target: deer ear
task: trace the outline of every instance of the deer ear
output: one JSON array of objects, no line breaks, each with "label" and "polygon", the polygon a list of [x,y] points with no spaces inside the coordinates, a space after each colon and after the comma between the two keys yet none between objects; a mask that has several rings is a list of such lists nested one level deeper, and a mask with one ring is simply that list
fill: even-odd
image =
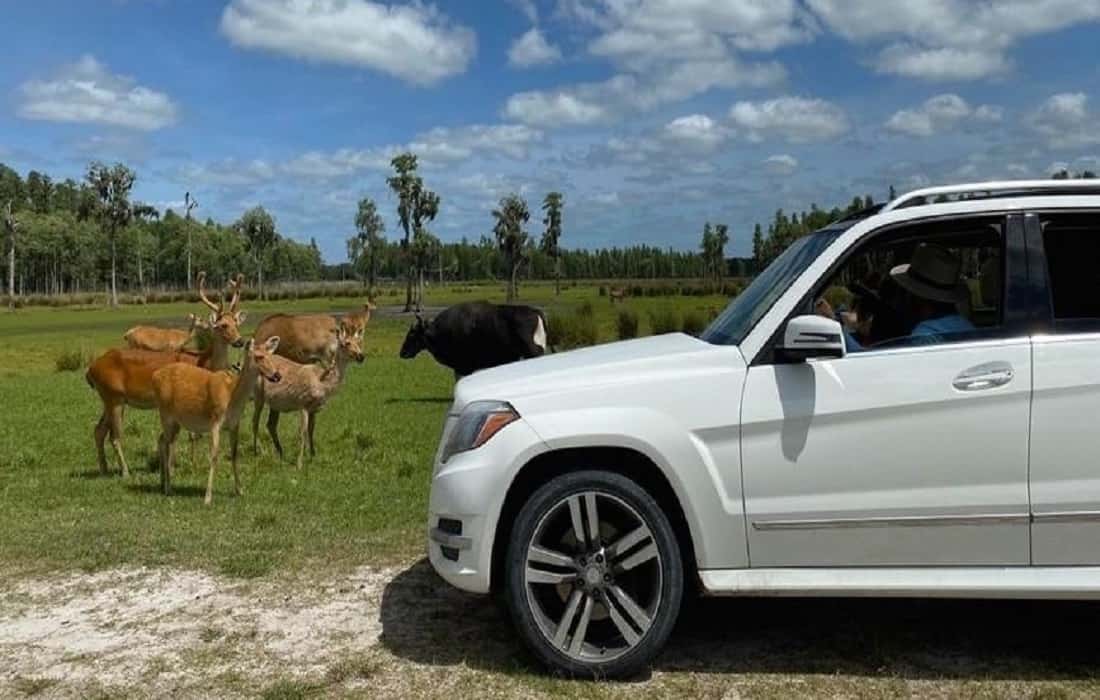
[{"label": "deer ear", "polygon": [[272,336],[266,340],[264,344],[264,348],[267,353],[274,353],[277,349],[279,345],[280,341],[280,336]]},{"label": "deer ear", "polygon": [[247,318],[247,312],[241,311],[235,313],[237,324],[243,324]]}]

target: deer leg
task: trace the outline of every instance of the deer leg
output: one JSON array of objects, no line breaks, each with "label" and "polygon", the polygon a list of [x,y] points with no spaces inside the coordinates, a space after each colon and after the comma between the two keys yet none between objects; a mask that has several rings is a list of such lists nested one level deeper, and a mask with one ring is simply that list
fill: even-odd
[{"label": "deer leg", "polygon": [[316,413],[312,412],[308,412],[308,442],[311,457],[315,457],[316,452],[314,442],[314,430],[316,423]]},{"label": "deer leg", "polygon": [[276,452],[281,460],[284,455],[278,435],[278,426],[280,414],[273,409],[269,409],[267,424],[267,430],[272,439]]},{"label": "deer leg", "polygon": [[238,463],[239,430],[239,426],[230,431],[230,438],[231,444],[230,451],[234,482],[235,495],[239,497],[243,492],[240,481]]},{"label": "deer leg", "polygon": [[121,443],[122,423],[123,407],[119,405],[111,407],[109,415],[109,423],[112,446],[121,465],[121,472],[123,477],[129,477],[129,469],[122,450]]},{"label": "deer leg", "polygon": [[296,468],[300,470],[302,467],[307,438],[308,420],[308,412],[303,408],[300,412],[299,431],[299,450]]},{"label": "deer leg", "polygon": [[159,439],[161,456],[160,458],[162,491],[166,496],[171,494],[171,474],[174,455],[175,442],[179,432],[179,425],[174,423],[167,419],[162,418],[162,431]]},{"label": "deer leg", "polygon": [[264,403],[264,397],[258,381],[258,387],[254,394],[254,410],[252,420],[252,444],[253,454],[258,454],[258,437],[259,425]]},{"label": "deer leg", "polygon": [[109,432],[107,409],[105,408],[95,428],[94,434],[96,445],[98,466],[101,474],[106,475],[108,472],[108,468],[104,446],[105,441]]},{"label": "deer leg", "polygon": [[208,479],[206,492],[204,500],[204,505],[210,505],[212,502],[212,490],[218,457],[221,423],[214,424],[211,428],[210,437],[210,461]]}]

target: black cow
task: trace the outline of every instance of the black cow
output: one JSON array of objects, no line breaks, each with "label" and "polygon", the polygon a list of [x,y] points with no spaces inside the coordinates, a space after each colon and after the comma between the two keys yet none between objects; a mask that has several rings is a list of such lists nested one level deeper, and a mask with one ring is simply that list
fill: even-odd
[{"label": "black cow", "polygon": [[466,302],[449,307],[428,322],[419,316],[409,331],[400,351],[400,357],[409,360],[425,349],[440,363],[452,369],[458,377],[469,375],[476,371],[542,355],[547,352],[547,326],[544,314],[536,308],[514,305],[496,305],[486,302]]}]

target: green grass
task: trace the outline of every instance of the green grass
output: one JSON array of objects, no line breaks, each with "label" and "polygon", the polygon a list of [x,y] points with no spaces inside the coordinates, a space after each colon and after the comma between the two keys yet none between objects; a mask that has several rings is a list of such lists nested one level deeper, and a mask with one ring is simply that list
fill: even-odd
[{"label": "green grass", "polygon": [[[300,471],[275,456],[261,424],[260,455],[252,455],[251,406],[246,410],[241,432],[242,498],[234,497],[225,441],[211,508],[202,504],[207,468],[207,438],[200,440],[192,461],[186,437],[180,439],[173,497],[162,496],[155,466],[155,444],[159,429],[154,411],[127,410],[122,443],[133,474],[122,480],[108,448],[113,474],[102,478],[97,470],[92,432],[100,410],[98,399],[84,381],[83,370],[57,371],[59,357],[67,368],[80,357],[120,344],[123,332],[134,323],[177,323],[199,307],[187,303],[122,307],[70,309],[35,308],[0,313],[0,391],[5,403],[0,436],[0,568],[31,572],[71,568],[93,570],[122,565],[164,565],[194,567],[244,578],[391,562],[421,551],[432,460],[440,427],[453,392],[452,373],[424,354],[410,362],[396,356],[410,319],[378,313],[365,335],[366,364],[351,367],[347,383],[319,416],[316,438],[318,455]],[[651,313],[692,312],[708,316],[725,304],[723,297],[632,297],[621,306],[599,297],[595,286],[569,288],[556,298],[550,284],[523,287],[522,301],[546,307],[551,316],[568,314],[588,301],[592,306],[601,343],[617,337],[616,316],[625,305],[646,320]],[[279,311],[337,311],[355,307],[354,299],[318,299],[294,302],[245,303],[249,330],[268,313]],[[426,302],[435,307],[478,297],[502,301],[501,288],[464,286],[429,290]],[[287,455],[297,454],[296,418],[287,415],[280,426]],[[382,305],[397,303],[397,298],[382,298]]]}]

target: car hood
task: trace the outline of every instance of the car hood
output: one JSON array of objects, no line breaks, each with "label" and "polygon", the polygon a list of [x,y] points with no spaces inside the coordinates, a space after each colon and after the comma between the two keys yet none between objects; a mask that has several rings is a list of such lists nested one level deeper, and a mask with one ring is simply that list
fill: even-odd
[{"label": "car hood", "polygon": [[458,411],[471,401],[484,400],[514,401],[541,394],[565,392],[580,388],[590,389],[594,386],[643,381],[652,374],[664,375],[670,371],[689,371],[695,364],[692,356],[702,354],[710,355],[721,348],[682,333],[674,333],[618,342],[548,355],[481,371],[463,379],[456,385],[453,410]]}]

